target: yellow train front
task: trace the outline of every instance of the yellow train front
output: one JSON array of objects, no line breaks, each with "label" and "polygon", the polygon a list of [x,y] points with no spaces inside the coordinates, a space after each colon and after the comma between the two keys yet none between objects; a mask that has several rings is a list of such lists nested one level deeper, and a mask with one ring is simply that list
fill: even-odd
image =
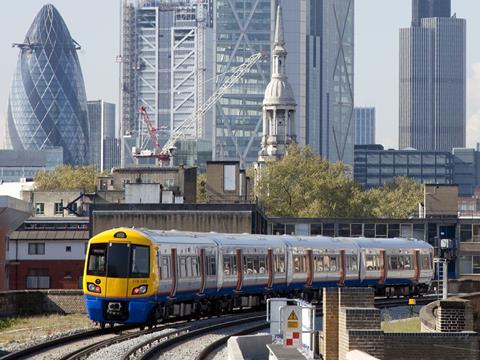
[{"label": "yellow train front", "polygon": [[147,238],[132,229],[114,229],[102,233],[92,238],[89,242],[85,264],[83,282],[83,288],[87,311],[90,319],[103,325],[107,323],[146,323],[151,320],[156,301],[155,295],[158,287],[158,269],[156,265],[156,255],[158,247]]}]

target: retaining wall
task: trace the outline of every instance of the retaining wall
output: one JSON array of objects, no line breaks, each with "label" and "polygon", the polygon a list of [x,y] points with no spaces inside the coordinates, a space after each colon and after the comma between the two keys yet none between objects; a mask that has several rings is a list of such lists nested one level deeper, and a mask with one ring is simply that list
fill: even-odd
[{"label": "retaining wall", "polygon": [[62,314],[86,313],[84,298],[82,290],[24,290],[20,291],[10,291],[0,292],[0,318],[8,317],[25,316],[49,314],[57,313]]}]

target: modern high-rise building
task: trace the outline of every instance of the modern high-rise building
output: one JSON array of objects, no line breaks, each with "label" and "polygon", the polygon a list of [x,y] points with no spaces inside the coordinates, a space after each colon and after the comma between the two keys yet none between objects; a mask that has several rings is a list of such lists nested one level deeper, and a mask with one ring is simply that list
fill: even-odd
[{"label": "modern high-rise building", "polygon": [[310,146],[316,153],[333,162],[340,160],[353,167],[355,132],[353,109],[354,105],[354,0],[273,0],[274,4],[279,2],[284,10],[286,51],[290,54],[287,69],[288,79],[292,86],[297,105],[296,112],[297,125],[296,130],[298,144]]},{"label": "modern high-rise building", "polygon": [[375,107],[354,107],[355,131],[355,145],[362,145],[375,144]]},{"label": "modern high-rise building", "polygon": [[419,26],[421,18],[447,17],[450,17],[451,11],[451,0],[413,0],[412,5],[412,26]]},{"label": "modern high-rise building", "polygon": [[[139,111],[140,107],[144,107],[154,128],[156,128],[160,143],[164,144],[172,132],[199,108],[210,95],[214,86],[213,75],[213,41],[212,22],[213,0],[204,0],[200,2],[195,0],[122,0],[121,52],[119,59],[121,66],[121,110],[122,164],[126,165],[133,162],[132,151],[133,146],[145,150],[153,150],[150,135]],[[191,127],[183,129],[183,141],[211,140],[212,135],[211,112],[198,117]]]},{"label": "modern high-rise building", "polygon": [[[266,87],[270,78],[270,60],[260,61],[233,86],[226,93],[216,104],[215,113],[214,146],[214,160],[235,160],[240,161],[241,166],[256,161],[260,147],[260,142],[262,119],[262,103]],[[215,0],[214,29],[215,33],[215,66],[216,86],[220,87],[233,68],[241,65],[251,56],[260,52],[270,54],[275,14],[274,0],[259,0],[252,2],[246,2],[242,0]]]},{"label": "modern high-rise building", "polygon": [[36,16],[22,44],[13,44],[20,49],[16,70],[13,78],[8,105],[7,126],[7,147],[17,150],[37,151],[57,147],[63,147],[63,159],[65,163],[73,165],[87,164],[89,160],[87,103],[84,83],[77,52],[80,47],[72,38],[66,25],[60,14],[54,6],[49,4],[44,6]]},{"label": "modern high-rise building", "polygon": [[[452,151],[452,147],[465,147],[466,128],[466,20],[450,16],[450,1],[425,1],[414,2],[414,19],[410,28],[404,28],[400,30],[400,67],[399,144],[400,149],[411,147],[420,150]],[[419,4],[426,4],[424,9],[415,11],[415,7]]]},{"label": "modern high-rise building", "polygon": [[109,103],[102,100],[97,100],[93,101],[88,101],[89,127],[89,138],[91,159],[90,163],[96,167],[98,171],[110,170],[112,167],[119,166],[120,148],[116,137],[115,104]]}]

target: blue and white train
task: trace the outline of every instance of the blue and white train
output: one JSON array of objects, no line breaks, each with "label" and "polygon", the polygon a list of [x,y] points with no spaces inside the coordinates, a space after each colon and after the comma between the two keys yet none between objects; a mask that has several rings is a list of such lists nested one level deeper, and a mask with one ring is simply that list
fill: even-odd
[{"label": "blue and white train", "polygon": [[83,286],[89,317],[102,325],[109,323],[151,323],[173,316],[199,316],[224,312],[240,307],[253,307],[263,304],[268,297],[301,297],[311,301],[321,298],[321,288],[337,286],[359,286],[374,287],[380,295],[409,295],[425,292],[429,288],[433,274],[433,247],[423,241],[401,238],[376,239],[370,238],[334,238],[322,236],[310,237],[304,236],[197,233],[141,229],[117,228],[100,233],[90,240],[85,265]]}]

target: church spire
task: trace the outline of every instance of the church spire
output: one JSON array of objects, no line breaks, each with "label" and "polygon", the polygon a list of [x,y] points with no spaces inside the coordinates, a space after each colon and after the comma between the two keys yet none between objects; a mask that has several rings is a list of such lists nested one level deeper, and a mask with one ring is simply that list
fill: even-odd
[{"label": "church spire", "polygon": [[287,145],[296,142],[295,131],[295,110],[296,104],[292,88],[288,81],[286,73],[286,58],[288,53],[285,49],[285,40],[283,27],[282,8],[278,6],[277,11],[272,58],[271,80],[266,89],[263,104],[263,133],[259,155],[258,164],[260,166],[270,159],[280,159],[284,157]]}]

